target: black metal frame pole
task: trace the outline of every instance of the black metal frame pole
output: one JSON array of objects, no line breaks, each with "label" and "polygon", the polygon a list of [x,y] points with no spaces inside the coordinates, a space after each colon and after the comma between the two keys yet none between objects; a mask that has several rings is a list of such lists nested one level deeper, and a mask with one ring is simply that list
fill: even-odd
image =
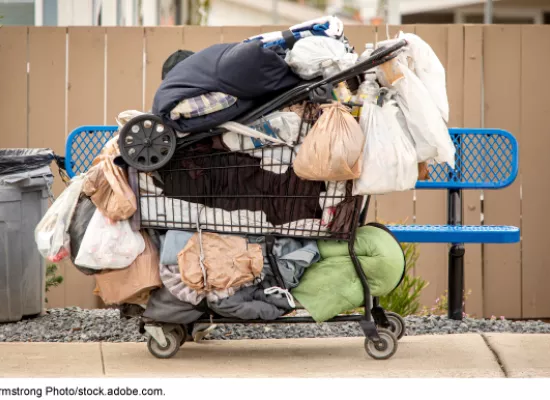
[{"label": "black metal frame pole", "polygon": [[348,243],[348,249],[354,268],[363,288],[364,298],[364,316],[358,321],[366,337],[370,340],[377,342],[380,340],[373,317],[372,308],[371,294],[367,279],[354,249],[355,238],[361,214],[365,217],[368,210],[368,202],[366,205],[366,209],[362,214],[360,211],[362,203],[362,197],[358,196],[356,198],[356,212],[354,217],[352,234]]}]

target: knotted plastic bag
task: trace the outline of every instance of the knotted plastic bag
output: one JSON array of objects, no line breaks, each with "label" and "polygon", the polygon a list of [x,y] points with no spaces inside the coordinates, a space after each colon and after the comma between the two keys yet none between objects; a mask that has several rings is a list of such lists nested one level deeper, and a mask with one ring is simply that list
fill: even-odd
[{"label": "knotted plastic bag", "polygon": [[356,63],[358,56],[348,52],[344,43],[338,40],[332,38],[320,36],[311,36],[299,40],[287,54],[285,60],[292,70],[295,73],[305,80],[309,80],[322,75],[326,77],[343,70],[351,67]]},{"label": "knotted plastic bag", "polygon": [[382,194],[413,189],[418,178],[417,157],[413,145],[406,136],[398,122],[396,116],[398,109],[394,101],[389,101],[382,107],[369,103],[364,103],[361,115],[361,126],[366,135],[365,150],[363,157],[363,170],[359,179],[354,182],[353,195],[363,195]]},{"label": "knotted plastic bag", "polygon": [[293,163],[295,173],[302,179],[318,181],[341,181],[360,178],[361,170],[361,158],[365,137],[360,126],[350,113],[350,109],[338,103],[335,103],[321,106],[322,114],[306,136]]},{"label": "knotted plastic bag", "polygon": [[83,186],[84,180],[84,176],[78,176],[72,179],[70,184],[62,193],[48,210],[35,229],[35,241],[38,247],[40,254],[52,262],[58,262],[70,256],[70,244],[69,227],[79,199]]},{"label": "knotted plastic bag", "polygon": [[124,171],[113,163],[113,157],[106,156],[96,165],[87,172],[83,190],[86,195],[90,197],[92,201],[101,212],[105,216],[109,218],[113,221],[125,220],[131,217],[137,210],[137,204],[135,196],[127,181]]},{"label": "knotted plastic bag", "polygon": [[76,265],[93,269],[118,269],[127,267],[134,262],[137,256],[143,252],[145,248],[145,244],[143,238],[139,232],[132,231],[129,221],[125,220],[124,221],[112,222],[97,209],[89,222],[75,261]]}]

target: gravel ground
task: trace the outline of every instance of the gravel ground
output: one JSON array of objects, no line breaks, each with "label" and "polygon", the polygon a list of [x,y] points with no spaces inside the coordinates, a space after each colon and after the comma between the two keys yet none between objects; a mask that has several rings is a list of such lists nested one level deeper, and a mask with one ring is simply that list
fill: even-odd
[{"label": "gravel ground", "polygon": [[[138,333],[138,318],[122,320],[118,310],[109,309],[95,310],[85,310],[78,308],[68,308],[66,309],[52,309],[44,316],[13,323],[0,324],[0,342],[77,342],[101,341],[116,342],[134,342],[145,341],[145,337]],[[335,323],[331,324],[288,324],[266,325],[219,325],[206,339],[238,339],[294,338],[301,337],[342,337],[363,336],[358,323]],[[445,317],[435,316],[417,317],[405,317],[408,335],[496,332],[529,333],[550,333],[550,324],[539,321],[516,322],[505,320],[490,320],[466,319],[459,321],[449,320]]]}]

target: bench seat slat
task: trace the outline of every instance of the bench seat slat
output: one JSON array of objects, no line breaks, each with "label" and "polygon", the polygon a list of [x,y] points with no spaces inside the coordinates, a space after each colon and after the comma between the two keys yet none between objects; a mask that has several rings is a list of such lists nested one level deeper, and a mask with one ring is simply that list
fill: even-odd
[{"label": "bench seat slat", "polygon": [[461,226],[445,225],[388,225],[388,227],[394,234],[400,242],[409,243],[495,243],[499,244],[508,243],[516,243],[520,241],[520,232],[519,228],[511,226],[473,226],[465,225]]}]

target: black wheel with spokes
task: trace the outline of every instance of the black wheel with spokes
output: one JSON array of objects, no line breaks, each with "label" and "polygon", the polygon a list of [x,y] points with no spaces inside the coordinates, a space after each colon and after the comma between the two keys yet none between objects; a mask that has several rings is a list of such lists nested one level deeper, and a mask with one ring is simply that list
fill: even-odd
[{"label": "black wheel with spokes", "polygon": [[149,114],[144,114],[133,118],[124,125],[120,131],[119,136],[119,147],[121,155],[125,162],[130,166],[135,168],[140,171],[149,172],[156,170],[167,164],[174,154],[176,149],[176,136],[174,130],[164,124],[161,118],[157,116]]}]

